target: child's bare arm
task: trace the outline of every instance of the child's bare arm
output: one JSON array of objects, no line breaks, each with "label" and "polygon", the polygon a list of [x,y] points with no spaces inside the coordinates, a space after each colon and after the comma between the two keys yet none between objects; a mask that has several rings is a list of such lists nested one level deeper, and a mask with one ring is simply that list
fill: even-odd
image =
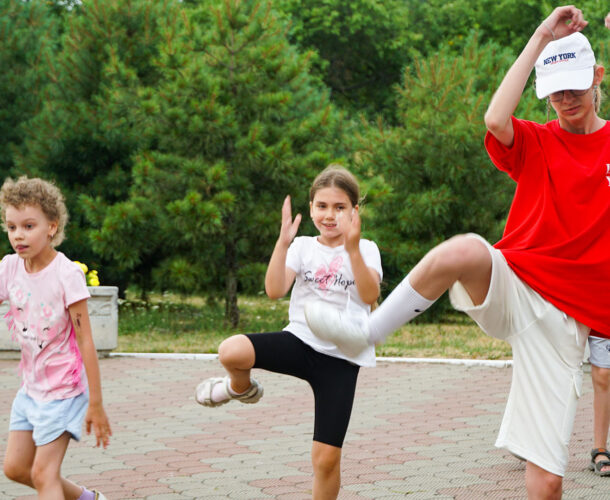
[{"label": "child's bare arm", "polygon": [[76,339],[80,350],[89,384],[89,405],[86,417],[86,430],[89,435],[93,426],[96,439],[96,446],[102,445],[105,449],[109,442],[109,438],[112,434],[111,428],[103,406],[102,400],[101,379],[96,349],[93,340],[87,305],[87,300],[82,300],[69,306],[69,311],[76,335]]}]

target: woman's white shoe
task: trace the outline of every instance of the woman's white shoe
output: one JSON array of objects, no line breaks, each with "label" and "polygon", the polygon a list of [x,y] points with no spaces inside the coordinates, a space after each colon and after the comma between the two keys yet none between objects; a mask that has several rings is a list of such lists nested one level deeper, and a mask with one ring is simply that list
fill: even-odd
[{"label": "woman's white shoe", "polygon": [[365,313],[359,314],[349,311],[342,311],[322,301],[310,302],[305,304],[304,312],[307,323],[312,332],[320,339],[334,343],[342,352],[351,357],[355,357],[370,345],[369,340],[368,317]]}]

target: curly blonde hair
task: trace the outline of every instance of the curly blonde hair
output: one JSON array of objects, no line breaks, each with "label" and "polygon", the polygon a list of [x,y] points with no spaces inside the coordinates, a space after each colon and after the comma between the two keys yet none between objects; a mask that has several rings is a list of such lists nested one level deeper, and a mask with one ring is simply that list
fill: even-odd
[{"label": "curly blonde hair", "polygon": [[68,221],[68,213],[63,195],[56,185],[48,181],[38,178],[30,178],[21,175],[16,181],[10,178],[6,179],[0,190],[0,205],[3,228],[6,232],[6,209],[10,206],[21,208],[25,206],[39,206],[48,220],[57,223],[57,230],[51,239],[51,245],[55,247],[62,243],[65,238],[65,227]]}]

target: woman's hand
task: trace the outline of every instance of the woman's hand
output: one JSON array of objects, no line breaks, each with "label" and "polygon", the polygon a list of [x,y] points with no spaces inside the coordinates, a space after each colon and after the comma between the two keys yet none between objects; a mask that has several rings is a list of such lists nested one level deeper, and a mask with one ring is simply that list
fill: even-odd
[{"label": "woman's hand", "polygon": [[556,8],[542,23],[539,28],[542,31],[546,31],[548,37],[556,40],[580,31],[589,24],[585,21],[581,10],[571,5]]},{"label": "woman's hand", "polygon": [[609,12],[606,17],[605,20],[605,25],[609,30],[610,28],[610,12]]}]

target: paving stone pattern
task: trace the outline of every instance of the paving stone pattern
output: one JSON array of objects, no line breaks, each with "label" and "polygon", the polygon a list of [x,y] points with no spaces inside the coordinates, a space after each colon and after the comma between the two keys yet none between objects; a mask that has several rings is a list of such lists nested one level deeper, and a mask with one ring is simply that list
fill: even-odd
[{"label": "paving stone pattern", "polygon": [[[174,500],[183,499],[311,499],[311,474],[310,453],[313,422],[313,397],[306,381],[257,370],[256,376],[265,388],[265,396],[254,406],[235,402],[209,410],[194,401],[194,388],[202,378],[223,374],[217,360],[168,360],[115,357],[100,360],[105,402],[114,434],[107,450],[94,448],[92,436],[70,445],[63,467],[64,475],[74,481],[102,491],[110,499]],[[376,368],[361,369],[353,413],[343,452],[341,499],[525,499],[523,464],[494,444],[510,382],[511,368],[380,361]],[[571,456],[564,484],[564,499],[610,499],[610,478],[599,478],[587,469],[592,429],[592,388],[587,374],[570,447]],[[7,430],[10,405],[19,384],[16,361],[0,360],[0,426]],[[0,499],[34,499],[33,490],[10,482],[0,474]],[[6,430],[0,437],[0,453],[5,454]]]}]

